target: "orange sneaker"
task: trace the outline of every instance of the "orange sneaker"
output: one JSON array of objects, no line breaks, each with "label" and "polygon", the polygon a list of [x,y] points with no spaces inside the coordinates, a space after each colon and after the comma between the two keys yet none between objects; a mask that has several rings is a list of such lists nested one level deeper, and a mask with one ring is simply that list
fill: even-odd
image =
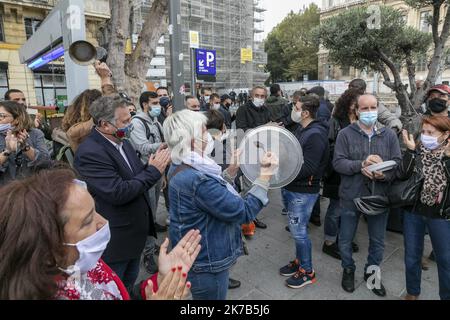
[{"label": "orange sneaker", "polygon": [[255,226],[254,222],[250,222],[250,223],[242,225],[242,231],[244,235],[244,236],[248,237],[249,236],[253,236],[255,233]]}]

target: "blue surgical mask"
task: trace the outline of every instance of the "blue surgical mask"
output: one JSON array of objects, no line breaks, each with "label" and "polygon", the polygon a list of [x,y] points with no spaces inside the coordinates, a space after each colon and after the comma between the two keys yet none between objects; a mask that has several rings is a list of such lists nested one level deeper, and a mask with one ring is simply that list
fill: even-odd
[{"label": "blue surgical mask", "polygon": [[154,118],[158,117],[161,113],[161,106],[159,105],[155,106],[152,106],[150,112],[149,110],[149,115]]},{"label": "blue surgical mask", "polygon": [[6,131],[10,130],[14,129],[13,128],[10,123],[6,123],[8,124],[0,124],[0,133],[6,132]]},{"label": "blue surgical mask", "polygon": [[359,116],[359,121],[365,125],[369,127],[373,126],[376,122],[378,117],[378,111],[370,111],[366,112],[361,112]]},{"label": "blue surgical mask", "polygon": [[129,125],[123,128],[117,128],[117,130],[113,135],[117,138],[121,140],[128,139],[129,139],[131,132],[133,129],[133,125],[130,123]]},{"label": "blue surgical mask", "polygon": [[422,134],[421,137],[421,141],[423,145],[426,149],[433,150],[437,149],[442,143],[439,143],[438,140],[439,137],[435,137]]}]

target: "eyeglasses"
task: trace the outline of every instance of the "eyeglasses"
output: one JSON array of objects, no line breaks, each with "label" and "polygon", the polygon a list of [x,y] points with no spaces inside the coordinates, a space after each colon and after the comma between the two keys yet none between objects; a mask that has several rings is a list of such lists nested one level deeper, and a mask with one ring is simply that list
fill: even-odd
[{"label": "eyeglasses", "polygon": [[9,117],[13,118],[14,117],[8,114],[0,113],[0,120],[3,120]]}]

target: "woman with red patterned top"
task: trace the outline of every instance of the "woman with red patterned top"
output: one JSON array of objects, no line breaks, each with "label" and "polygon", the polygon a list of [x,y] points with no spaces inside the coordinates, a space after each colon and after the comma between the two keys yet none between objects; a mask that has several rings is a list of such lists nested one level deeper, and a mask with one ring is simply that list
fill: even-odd
[{"label": "woman with red patterned top", "polygon": [[[95,204],[84,183],[77,180],[72,170],[58,169],[56,170],[44,170],[29,178],[12,182],[0,189],[2,200],[0,204],[0,299],[58,299],[81,300],[130,300],[130,295],[119,278],[100,258],[110,239],[109,226],[107,221],[95,211]],[[191,230],[171,252],[167,252],[169,242],[167,238],[162,245],[158,261],[159,273],[139,285],[132,296],[141,299],[186,299],[190,293],[190,282],[186,281],[188,272],[201,249],[199,244],[201,237],[198,231]]]}]

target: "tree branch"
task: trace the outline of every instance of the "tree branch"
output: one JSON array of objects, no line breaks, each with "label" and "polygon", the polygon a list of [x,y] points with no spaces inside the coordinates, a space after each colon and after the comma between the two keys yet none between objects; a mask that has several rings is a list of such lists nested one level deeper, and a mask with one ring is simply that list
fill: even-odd
[{"label": "tree branch", "polygon": [[128,77],[136,80],[140,84],[135,84],[135,87],[131,88],[130,95],[139,95],[140,86],[145,78],[150,66],[150,63],[155,54],[156,48],[161,37],[167,29],[168,25],[168,0],[155,0],[152,5],[150,11],[146,17],[145,22],[139,36],[139,38],[133,53],[127,58],[126,65],[126,73]]},{"label": "tree branch", "polygon": [[111,69],[113,76],[113,80],[118,90],[123,90],[126,82],[125,75],[125,49],[126,41],[129,35],[129,27],[130,5],[129,0],[121,1],[116,1],[110,0],[111,14],[111,18],[109,22],[110,38],[108,52],[108,58],[107,62]]},{"label": "tree branch", "polygon": [[438,1],[433,4],[433,11],[432,24],[432,28],[433,40],[436,47],[439,43],[439,38],[438,29],[440,18],[440,10],[442,3],[441,1]]},{"label": "tree branch", "polygon": [[411,93],[411,95],[409,96],[414,97],[416,93],[415,75],[416,67],[413,61],[410,52],[406,57],[406,63],[408,76]]}]

